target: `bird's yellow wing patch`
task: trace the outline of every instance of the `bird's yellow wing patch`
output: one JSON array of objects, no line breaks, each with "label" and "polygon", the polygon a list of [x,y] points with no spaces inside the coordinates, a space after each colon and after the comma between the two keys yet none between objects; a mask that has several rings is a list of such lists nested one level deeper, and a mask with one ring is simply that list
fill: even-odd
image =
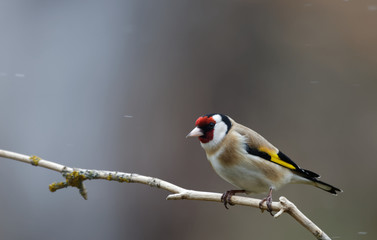
[{"label": "bird's yellow wing patch", "polygon": [[276,153],[272,150],[266,148],[260,147],[262,148],[258,148],[258,151],[263,152],[269,155],[270,157],[270,159],[269,160],[284,167],[294,170],[296,170],[297,169],[296,164],[285,155],[280,152]]},{"label": "bird's yellow wing patch", "polygon": [[246,151],[250,154],[272,162],[286,168],[296,171],[301,171],[297,164],[296,164],[287,156],[280,151],[276,152],[272,149],[263,147],[259,147],[255,148],[251,147],[247,144],[246,145]]}]

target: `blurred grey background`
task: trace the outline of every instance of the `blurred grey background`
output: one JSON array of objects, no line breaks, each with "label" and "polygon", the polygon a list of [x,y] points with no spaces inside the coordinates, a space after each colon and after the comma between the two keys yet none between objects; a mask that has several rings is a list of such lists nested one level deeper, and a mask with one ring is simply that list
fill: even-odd
[{"label": "blurred grey background", "polygon": [[[282,195],[287,197],[334,239],[377,239],[376,175],[377,119],[377,1],[354,1],[296,0],[274,1],[262,0],[214,1],[140,0],[80,1],[37,1],[1,0],[0,6],[0,148],[25,154],[32,154],[73,167],[113,170],[143,174],[167,180],[189,189],[222,192],[233,188],[213,172],[197,139],[185,139],[186,134],[193,128],[195,119],[204,113],[221,112],[262,134],[301,166],[322,174],[322,180],[344,189],[344,193],[336,197],[310,186],[290,185],[274,193],[275,200]],[[236,206],[227,211],[222,204],[196,201],[165,201],[168,192],[143,185],[101,181],[86,182],[90,199],[83,200],[76,189],[67,189],[52,193],[48,191],[49,183],[63,179],[58,173],[2,158],[0,162],[0,239],[201,239],[313,239],[312,235],[287,215],[276,220],[256,209]]]}]

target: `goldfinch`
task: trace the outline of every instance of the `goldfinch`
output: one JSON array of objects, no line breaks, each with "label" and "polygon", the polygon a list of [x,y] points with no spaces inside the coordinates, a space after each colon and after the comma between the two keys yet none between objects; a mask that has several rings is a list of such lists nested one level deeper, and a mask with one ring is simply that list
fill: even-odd
[{"label": "goldfinch", "polygon": [[294,183],[309,184],[336,195],[339,192],[343,192],[338,188],[317,179],[321,176],[311,171],[307,170],[301,168],[277,148],[256,132],[236,122],[228,116],[221,114],[208,114],[198,118],[195,123],[195,127],[186,137],[198,137],[208,159],[216,173],[226,181],[239,188],[238,190],[231,190],[227,191],[223,194],[221,199],[227,209],[227,204],[232,205],[231,198],[235,193],[262,193],[269,192],[267,197],[260,202],[260,208],[265,201],[268,209],[271,215],[272,190],[278,189],[283,186],[289,183]]}]

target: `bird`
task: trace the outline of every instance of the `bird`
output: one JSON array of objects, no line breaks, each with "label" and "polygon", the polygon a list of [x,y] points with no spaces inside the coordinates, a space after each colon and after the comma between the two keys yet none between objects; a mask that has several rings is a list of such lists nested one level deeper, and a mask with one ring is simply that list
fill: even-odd
[{"label": "bird", "polygon": [[323,190],[335,195],[343,190],[319,180],[320,176],[317,173],[301,168],[286,155],[255,131],[236,122],[228,116],[218,113],[214,113],[201,116],[195,121],[195,128],[185,137],[198,137],[202,148],[205,150],[206,156],[215,172],[222,178],[239,189],[224,192],[221,199],[226,209],[230,205],[234,205],[231,201],[231,197],[237,193],[256,194],[268,192],[268,196],[260,201],[259,206],[262,210],[263,203],[266,202],[268,212],[272,215],[272,192],[290,183],[296,183],[312,185]]}]

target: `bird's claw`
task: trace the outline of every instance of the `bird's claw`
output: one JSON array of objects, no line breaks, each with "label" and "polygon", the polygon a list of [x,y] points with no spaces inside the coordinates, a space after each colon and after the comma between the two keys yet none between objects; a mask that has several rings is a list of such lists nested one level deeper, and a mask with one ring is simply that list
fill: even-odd
[{"label": "bird's claw", "polygon": [[259,206],[259,207],[262,211],[263,213],[263,203],[266,202],[267,210],[271,215],[271,216],[275,216],[274,215],[272,212],[272,189],[271,187],[268,195],[268,196],[260,201]]},{"label": "bird's claw", "polygon": [[228,205],[228,204],[232,206],[234,205],[236,205],[231,202],[231,197],[237,193],[243,193],[246,191],[244,190],[231,190],[227,191],[223,194],[221,198],[221,202],[223,202],[226,209],[229,209],[227,205]]},{"label": "bird's claw", "polygon": [[223,202],[226,209],[229,209],[227,205],[229,204],[230,205],[234,205],[231,201],[231,197],[235,194],[230,191],[228,191],[224,193],[221,198],[221,202]]}]

